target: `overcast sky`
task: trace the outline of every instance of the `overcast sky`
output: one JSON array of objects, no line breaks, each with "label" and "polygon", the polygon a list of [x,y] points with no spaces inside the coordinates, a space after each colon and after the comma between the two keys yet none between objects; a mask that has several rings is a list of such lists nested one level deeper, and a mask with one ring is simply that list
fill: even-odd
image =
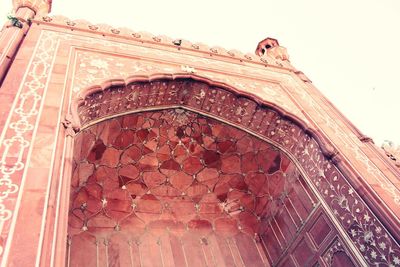
[{"label": "overcast sky", "polygon": [[[253,52],[258,42],[265,37],[273,37],[278,39],[281,45],[287,47],[292,64],[298,69],[303,71],[324,94],[365,134],[373,138],[378,146],[387,138],[400,145],[400,0],[338,0],[334,1],[322,0],[282,0],[278,1],[256,0],[241,1],[209,0],[196,1],[184,0],[167,1],[163,0],[154,1],[118,0],[109,1],[87,0],[53,0],[52,14],[59,14],[74,19],[84,19],[94,23],[105,23],[113,26],[128,27],[137,31],[147,31],[154,34],[186,39],[195,42],[202,42],[212,46],[221,46],[227,49],[237,49],[243,52]],[[11,8],[11,0],[0,0],[0,12],[4,18]]]}]

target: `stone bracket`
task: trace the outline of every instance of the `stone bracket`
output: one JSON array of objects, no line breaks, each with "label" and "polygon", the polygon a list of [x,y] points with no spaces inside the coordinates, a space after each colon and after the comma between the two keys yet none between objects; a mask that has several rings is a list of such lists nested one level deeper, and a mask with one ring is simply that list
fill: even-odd
[{"label": "stone bracket", "polygon": [[79,130],[80,130],[79,127],[76,127],[73,122],[73,116],[70,114],[66,114],[64,118],[61,122],[65,130],[66,136],[74,137]]}]

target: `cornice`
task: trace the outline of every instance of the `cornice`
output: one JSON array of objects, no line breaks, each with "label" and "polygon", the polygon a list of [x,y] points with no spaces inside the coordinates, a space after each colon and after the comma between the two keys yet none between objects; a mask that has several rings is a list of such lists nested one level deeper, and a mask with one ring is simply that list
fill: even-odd
[{"label": "cornice", "polygon": [[253,63],[263,65],[266,67],[274,67],[293,72],[297,71],[290,63],[290,62],[274,58],[272,56],[268,55],[259,56],[253,53],[244,53],[238,50],[228,50],[219,46],[209,46],[203,43],[193,43],[184,39],[176,39],[163,35],[155,35],[148,32],[140,31],[134,31],[131,29],[124,27],[116,27],[106,24],[94,24],[88,21],[80,19],[76,20],[72,20],[67,17],[66,16],[55,16],[47,16],[37,17],[32,21],[33,23],[57,26],[69,29],[73,31],[75,30],[107,36],[125,39],[143,43],[162,46],[184,51],[189,51],[202,53],[210,57],[223,58],[230,60],[237,60],[238,63]]}]

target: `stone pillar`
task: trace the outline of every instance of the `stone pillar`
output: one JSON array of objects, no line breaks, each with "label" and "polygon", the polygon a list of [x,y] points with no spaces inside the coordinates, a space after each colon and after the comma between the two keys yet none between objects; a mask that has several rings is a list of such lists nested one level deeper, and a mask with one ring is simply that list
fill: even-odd
[{"label": "stone pillar", "polygon": [[51,4],[50,0],[13,0],[13,14],[0,33],[0,86],[6,74],[20,45],[28,31],[30,26],[30,20],[37,15],[47,15],[51,8]]}]

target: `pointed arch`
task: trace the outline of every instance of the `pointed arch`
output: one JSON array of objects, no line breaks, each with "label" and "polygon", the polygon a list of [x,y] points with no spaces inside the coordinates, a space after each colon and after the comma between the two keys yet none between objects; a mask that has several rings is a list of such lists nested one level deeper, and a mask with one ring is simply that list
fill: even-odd
[{"label": "pointed arch", "polygon": [[[341,237],[347,246],[351,248],[351,254],[360,262],[369,261],[368,256],[371,251],[362,249],[365,236],[369,236],[369,242],[377,242],[384,239],[386,244],[396,253],[400,253],[399,246],[393,237],[399,234],[391,228],[390,221],[384,223],[389,232],[385,231],[380,234],[368,235],[370,227],[384,227],[374,213],[380,212],[374,207],[374,200],[369,201],[369,207],[360,196],[369,194],[359,181],[347,170],[342,157],[325,138],[320,132],[309,128],[305,122],[273,103],[264,100],[255,95],[244,92],[230,85],[212,80],[195,74],[178,73],[176,74],[155,74],[148,76],[134,76],[124,79],[112,79],[80,91],[73,101],[71,106],[74,128],[83,129],[111,118],[139,112],[161,110],[175,108],[181,108],[213,118],[236,127],[262,139],[279,148],[292,159],[301,170],[310,186],[318,195],[324,208],[338,229]],[[368,225],[368,227],[360,227],[360,225]]]}]

